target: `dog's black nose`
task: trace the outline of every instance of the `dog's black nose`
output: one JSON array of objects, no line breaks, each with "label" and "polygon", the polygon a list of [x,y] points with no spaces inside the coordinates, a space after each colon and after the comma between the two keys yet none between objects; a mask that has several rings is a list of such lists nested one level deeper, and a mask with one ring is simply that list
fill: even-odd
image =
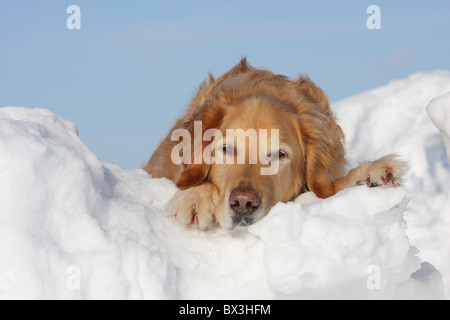
[{"label": "dog's black nose", "polygon": [[257,210],[261,203],[261,199],[258,193],[255,189],[251,188],[235,188],[230,192],[229,202],[230,206],[234,213],[239,214],[245,214],[249,215],[253,213],[253,212]]}]

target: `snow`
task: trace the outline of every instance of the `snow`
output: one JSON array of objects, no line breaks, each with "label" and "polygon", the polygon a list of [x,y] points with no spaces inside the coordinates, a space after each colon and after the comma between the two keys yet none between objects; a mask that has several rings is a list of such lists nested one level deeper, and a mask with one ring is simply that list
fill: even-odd
[{"label": "snow", "polygon": [[[172,182],[165,179],[153,179],[140,169],[128,170],[99,159],[81,141],[73,123],[47,110],[16,107],[0,108],[0,252],[0,299],[314,299],[437,299],[444,298],[444,287],[449,298],[450,276],[449,238],[450,214],[449,188],[445,183],[450,177],[450,171],[440,133],[428,117],[425,108],[430,100],[450,90],[450,72],[438,71],[417,74],[333,104],[346,136],[351,160],[369,160],[395,152],[411,166],[403,188],[369,188],[362,186],[346,190],[328,199],[318,199],[311,193],[303,194],[293,202],[277,204],[265,218],[250,227],[229,231],[218,228],[205,232],[186,228],[164,213],[164,208],[176,191]],[[435,113],[442,120],[448,100],[437,99]]]},{"label": "snow", "polygon": [[420,249],[419,257],[433,265],[442,273],[445,285],[446,298],[450,298],[450,183],[450,167],[441,135],[427,115],[427,104],[440,104],[435,111],[443,121],[445,112],[448,108],[448,95],[435,99],[450,91],[450,71],[440,71],[417,73],[406,78],[393,81],[386,85],[357,95],[336,103],[332,106],[336,113],[345,134],[350,158],[355,161],[375,159],[385,154],[396,153],[409,163],[409,172],[404,179],[405,187],[412,195],[405,214],[408,225],[407,234],[410,239],[410,243]]},{"label": "snow", "polygon": [[428,105],[426,110],[429,116],[434,123],[437,128],[441,131],[442,137],[445,147],[447,151],[447,156],[450,161],[450,91],[448,93],[433,99]]}]

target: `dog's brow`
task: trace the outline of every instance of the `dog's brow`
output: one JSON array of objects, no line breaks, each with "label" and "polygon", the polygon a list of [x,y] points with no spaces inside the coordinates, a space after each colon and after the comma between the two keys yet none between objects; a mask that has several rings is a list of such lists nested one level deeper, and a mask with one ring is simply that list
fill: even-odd
[{"label": "dog's brow", "polygon": [[292,154],[292,149],[286,144],[280,144],[278,148],[274,149],[271,150],[271,153],[274,153],[282,151],[286,152],[288,155],[291,154]]}]

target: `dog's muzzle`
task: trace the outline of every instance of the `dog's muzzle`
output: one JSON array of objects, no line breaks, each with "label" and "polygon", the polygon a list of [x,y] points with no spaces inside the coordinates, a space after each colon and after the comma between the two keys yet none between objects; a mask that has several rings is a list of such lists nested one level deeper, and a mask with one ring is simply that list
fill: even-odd
[{"label": "dog's muzzle", "polygon": [[229,201],[229,205],[233,212],[233,216],[232,218],[233,224],[232,229],[239,225],[245,226],[251,224],[255,222],[254,212],[260,207],[261,203],[261,199],[258,193],[255,189],[251,188],[238,188],[233,189],[230,194]]}]

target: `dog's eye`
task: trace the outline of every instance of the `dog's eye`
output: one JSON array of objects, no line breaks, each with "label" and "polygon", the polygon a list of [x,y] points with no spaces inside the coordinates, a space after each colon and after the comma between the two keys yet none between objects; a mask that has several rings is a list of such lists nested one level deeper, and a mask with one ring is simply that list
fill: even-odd
[{"label": "dog's eye", "polygon": [[286,157],[287,157],[287,153],[285,151],[281,150],[279,152],[279,157],[280,159]]},{"label": "dog's eye", "polygon": [[[279,151],[278,152],[278,159],[287,158],[287,153],[285,151],[281,150]],[[267,156],[268,159],[272,159],[274,158],[274,154],[273,153],[269,153]]]},{"label": "dog's eye", "polygon": [[232,154],[233,150],[230,146],[226,145],[223,145],[222,150],[224,154],[228,154],[228,155]]}]

